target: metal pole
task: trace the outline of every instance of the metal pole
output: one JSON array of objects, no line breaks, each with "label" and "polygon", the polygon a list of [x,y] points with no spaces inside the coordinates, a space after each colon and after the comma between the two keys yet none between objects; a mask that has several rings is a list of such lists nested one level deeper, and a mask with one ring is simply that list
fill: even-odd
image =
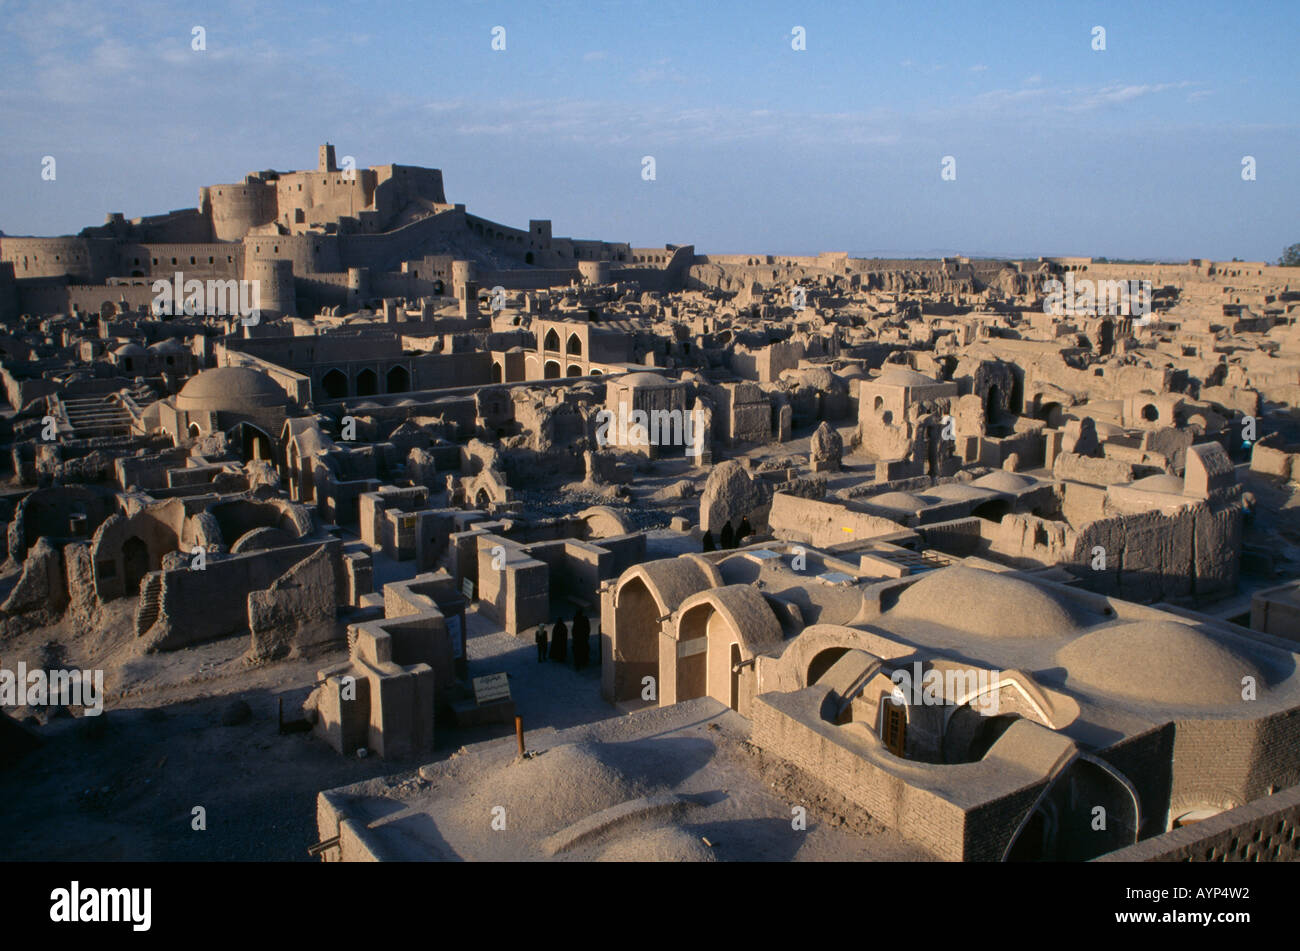
[{"label": "metal pole", "polygon": [[522,758],[525,754],[525,745],[523,728],[522,717],[517,715],[515,718],[515,728],[518,746],[518,755]]}]

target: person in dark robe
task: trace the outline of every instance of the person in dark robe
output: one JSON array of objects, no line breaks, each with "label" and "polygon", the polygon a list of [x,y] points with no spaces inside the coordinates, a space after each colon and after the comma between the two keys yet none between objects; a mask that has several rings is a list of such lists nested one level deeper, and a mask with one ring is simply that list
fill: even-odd
[{"label": "person in dark robe", "polygon": [[716,547],[714,539],[710,531],[706,531],[703,536],[703,545],[702,550],[705,552],[711,552],[716,550]]},{"label": "person in dark robe", "polygon": [[720,541],[720,546],[722,550],[728,550],[734,548],[734,534],[729,521],[724,526],[721,532]]},{"label": "person in dark robe", "polygon": [[582,670],[587,665],[590,655],[590,624],[583,611],[580,607],[574,617],[572,630],[573,646],[575,669]]},{"label": "person in dark robe", "polygon": [[539,662],[543,662],[547,659],[548,639],[546,629],[544,624],[539,624],[535,636],[535,642],[537,646]]},{"label": "person in dark robe", "polygon": [[742,518],[735,540],[738,546],[747,537],[753,534],[753,530],[747,518]]},{"label": "person in dark robe", "polygon": [[567,651],[568,629],[564,622],[560,619],[551,630],[550,659],[562,663],[566,661]]}]

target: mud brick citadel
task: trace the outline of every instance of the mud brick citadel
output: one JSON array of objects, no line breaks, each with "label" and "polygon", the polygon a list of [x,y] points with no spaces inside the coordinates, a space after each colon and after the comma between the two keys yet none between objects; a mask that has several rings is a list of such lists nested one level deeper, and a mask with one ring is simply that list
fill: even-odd
[{"label": "mud brick citadel", "polygon": [[[702,253],[689,243],[655,248],[553,235],[550,218],[502,225],[447,200],[442,170],[397,164],[360,168],[326,143],[309,171],[254,171],[236,183],[201,186],[196,208],[106,222],[69,237],[0,236],[0,478],[0,667],[104,672],[102,714],[52,694],[0,709],[0,789],[37,837],[41,800],[91,795],[95,828],[66,832],[69,853],[113,832],[122,858],[172,858],[180,846],[142,833],[133,811],[186,810],[215,758],[239,764],[262,800],[287,787],[316,799],[314,844],[266,828],[228,857],[281,858],[309,847],[322,860],[529,859],[1277,860],[1297,857],[1300,802],[1300,269],[1248,262],[1112,263],[1086,258],[896,260]],[[84,795],[45,779],[72,758],[106,772]],[[161,757],[190,784],[182,795],[153,764]]]}]

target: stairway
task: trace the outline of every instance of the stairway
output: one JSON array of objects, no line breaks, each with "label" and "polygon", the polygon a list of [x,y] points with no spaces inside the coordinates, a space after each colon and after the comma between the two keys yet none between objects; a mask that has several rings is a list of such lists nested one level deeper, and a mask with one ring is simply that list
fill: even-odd
[{"label": "stairway", "polygon": [[161,611],[162,577],[162,572],[151,572],[145,576],[141,587],[135,625],[136,636],[142,636],[150,630],[156,621]]},{"label": "stairway", "polygon": [[80,438],[126,435],[131,434],[131,416],[125,408],[115,397],[90,397],[68,398],[61,401],[75,437]]}]

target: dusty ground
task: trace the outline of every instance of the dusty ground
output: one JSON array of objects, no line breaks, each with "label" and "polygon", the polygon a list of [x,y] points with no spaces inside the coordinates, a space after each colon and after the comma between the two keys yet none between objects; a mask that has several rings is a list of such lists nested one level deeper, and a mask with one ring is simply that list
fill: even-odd
[{"label": "dusty ground", "polygon": [[[346,816],[366,826],[369,840],[382,857],[400,860],[581,860],[746,861],[927,860],[931,856],[882,828],[815,778],[787,764],[767,761],[748,741],[748,721],[707,698],[561,731],[541,730],[525,734],[531,757],[518,759],[513,738],[476,745],[409,775],[373,780],[331,792]],[[806,810],[802,827],[795,827],[795,808]]]},{"label": "dusty ground", "polygon": [[[81,631],[69,622],[21,634],[2,645],[0,664],[105,670],[106,713],[96,718],[49,709],[8,711],[18,719],[34,715],[43,745],[0,774],[0,860],[310,860],[306,848],[316,841],[316,795],[322,790],[373,780],[381,790],[418,782],[418,767],[436,768],[462,748],[513,749],[513,727],[505,724],[461,730],[439,720],[437,751],[429,762],[396,762],[342,757],[309,734],[279,734],[278,704],[282,700],[288,719],[297,716],[320,668],[344,658],[345,650],[250,667],[244,660],[246,635],[169,653],[141,655],[131,629],[135,601],[123,598],[107,606],[104,625]],[[895,854],[895,843],[886,848],[871,826],[844,804],[806,787],[786,769],[765,764],[734,725],[725,734],[710,729],[708,766],[701,774],[715,787],[739,790],[694,824],[712,830],[720,858],[736,858],[737,829],[745,828],[746,857],[784,858],[795,841],[787,838],[789,806],[782,797],[807,799],[812,843],[820,843],[832,829],[857,831],[827,852],[819,844],[799,856],[881,857]],[[600,699],[598,664],[580,672],[554,662],[539,663],[533,641],[513,638],[473,610],[467,616],[470,677],[505,671],[530,738],[541,738],[594,724],[614,737],[635,720]],[[673,531],[652,531],[648,538],[648,557],[672,557],[699,544]],[[671,841],[649,840],[623,857],[672,858],[681,835]],[[651,757],[662,776],[694,766],[700,746],[689,756]],[[375,568],[381,582],[414,574],[412,566],[379,560]],[[235,701],[246,702],[252,715],[232,726],[222,722]],[[197,806],[205,810],[206,830],[193,829]],[[570,618],[568,605],[556,604],[555,615]],[[463,771],[474,759],[460,756],[458,769]]]}]

